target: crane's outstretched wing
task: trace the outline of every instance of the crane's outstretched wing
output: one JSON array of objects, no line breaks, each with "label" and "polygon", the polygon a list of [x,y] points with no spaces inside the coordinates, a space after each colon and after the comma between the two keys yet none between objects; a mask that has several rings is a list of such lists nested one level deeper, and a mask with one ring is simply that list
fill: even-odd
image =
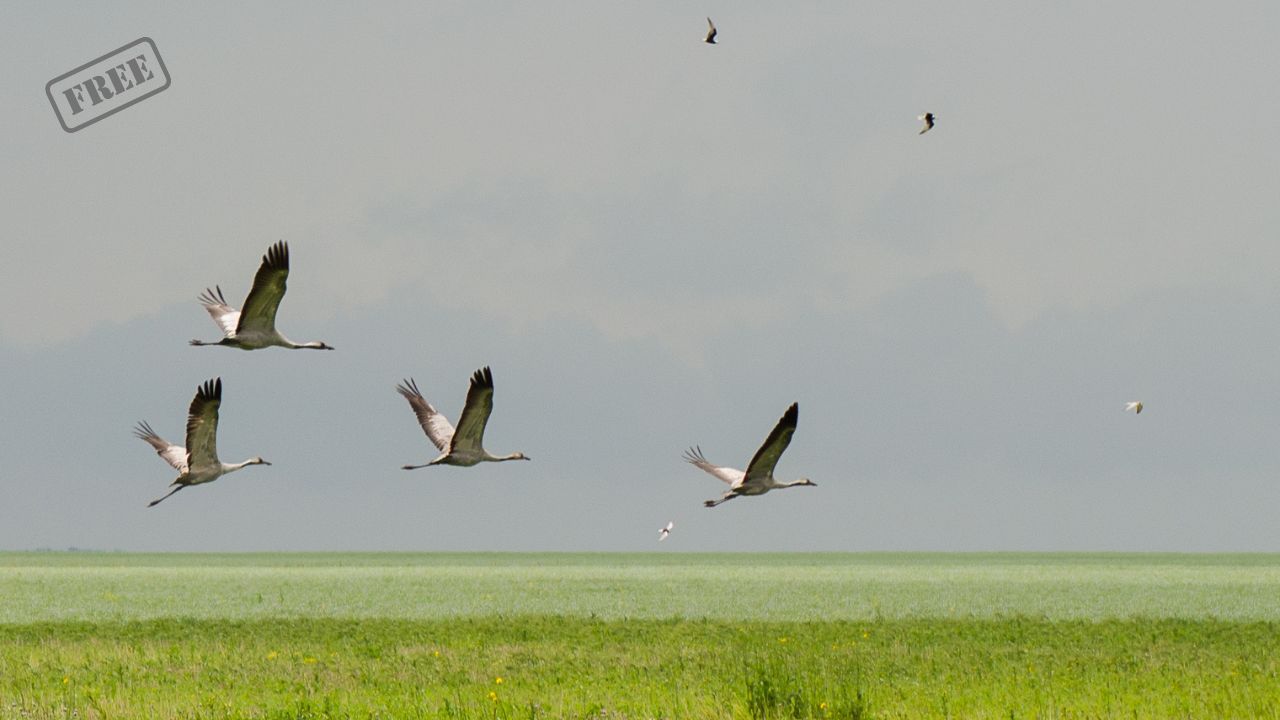
[{"label": "crane's outstretched wing", "polygon": [[151,428],[147,422],[141,421],[135,428],[134,432],[135,436],[149,443],[156,451],[158,455],[180,473],[185,473],[188,469],[186,448],[175,445],[163,439]]},{"label": "crane's outstretched wing", "polygon": [[442,452],[446,451],[455,432],[454,428],[445,417],[427,402],[418,389],[414,380],[411,378],[403,381],[396,389],[399,393],[407,399],[418,420],[420,425],[431,442]]},{"label": "crane's outstretched wing", "polygon": [[753,458],[747,468],[744,484],[765,483],[772,479],[774,469],[781,456],[788,446],[796,429],[798,421],[798,403],[793,403],[783,415]]},{"label": "crane's outstretched wing", "polygon": [[232,337],[235,333],[241,314],[238,310],[228,304],[225,299],[219,286],[212,289],[206,289],[198,298],[215,323],[226,337]]},{"label": "crane's outstretched wing", "polygon": [[494,389],[491,369],[487,366],[473,373],[464,408],[450,445],[451,452],[461,450],[481,451],[484,431],[493,408],[492,400]]},{"label": "crane's outstretched wing", "polygon": [[740,470],[734,468],[712,465],[705,457],[699,447],[694,447],[687,450],[684,455],[685,460],[731,486],[735,486],[741,482],[745,474]]},{"label": "crane's outstretched wing", "polygon": [[275,328],[275,319],[278,307],[286,291],[286,283],[289,272],[289,253],[287,243],[280,241],[270,247],[264,256],[240,315],[236,333],[253,332],[272,332]]},{"label": "crane's outstretched wing", "polygon": [[222,387],[220,377],[207,381],[199,388],[190,406],[186,432],[186,446],[188,450],[188,464],[192,467],[200,467],[219,464],[216,447],[216,438]]}]

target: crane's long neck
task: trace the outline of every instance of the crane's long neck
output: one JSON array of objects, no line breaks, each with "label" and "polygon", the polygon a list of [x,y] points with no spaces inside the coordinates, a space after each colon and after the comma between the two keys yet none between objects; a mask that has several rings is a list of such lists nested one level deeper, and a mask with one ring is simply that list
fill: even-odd
[{"label": "crane's long neck", "polygon": [[313,341],[302,343],[296,343],[281,335],[280,338],[284,347],[292,349],[334,349],[322,341]]},{"label": "crane's long neck", "polygon": [[527,459],[522,453],[517,452],[502,456],[495,456],[491,455],[486,452],[484,460],[492,462],[501,462],[506,461]]},{"label": "crane's long neck", "polygon": [[239,470],[245,467],[259,463],[257,458],[250,458],[250,459],[237,463],[231,464],[223,463],[222,465],[223,475],[228,474]]}]

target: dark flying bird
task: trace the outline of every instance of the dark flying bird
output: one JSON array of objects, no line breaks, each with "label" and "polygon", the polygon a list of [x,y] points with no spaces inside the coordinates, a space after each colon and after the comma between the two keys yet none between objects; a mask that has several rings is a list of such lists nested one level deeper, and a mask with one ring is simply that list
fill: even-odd
[{"label": "dark flying bird", "polygon": [[923,134],[933,128],[935,123],[935,115],[931,112],[927,112],[917,117],[918,119],[924,121],[925,124],[918,134]]},{"label": "dark flying bird", "polygon": [[717,30],[714,24],[708,16],[707,20],[709,27],[708,31],[703,42],[710,44],[716,44],[716,40]]},{"label": "dark flying bird", "polygon": [[422,465],[405,465],[402,469],[409,470],[436,465],[473,466],[481,462],[497,462],[511,460],[530,460],[522,453],[518,452],[503,456],[493,456],[482,447],[483,435],[493,407],[493,378],[489,367],[484,367],[473,374],[463,410],[456,431],[449,421],[425,400],[412,379],[406,380],[395,389],[407,399],[426,435],[442,454],[430,462]]},{"label": "dark flying bird", "polygon": [[709,500],[704,502],[705,507],[712,507],[739,496],[761,495],[771,490],[804,485],[817,486],[811,480],[804,478],[784,483],[777,482],[773,476],[773,472],[780,457],[789,444],[798,424],[798,404],[793,403],[784,414],[751,461],[745,472],[733,468],[713,465],[703,455],[700,447],[690,448],[685,454],[684,459],[729,485],[731,489],[718,500]]},{"label": "dark flying bird", "polygon": [[216,342],[190,340],[192,346],[221,345],[247,350],[254,350],[274,346],[296,349],[334,349],[323,342],[315,341],[298,344],[286,338],[276,330],[275,321],[279,305],[286,291],[286,283],[289,272],[289,252],[287,244],[281,241],[270,247],[264,256],[242,310],[238,311],[227,304],[220,288],[208,289],[200,296],[200,301],[226,337]]},{"label": "dark flying bird", "polygon": [[144,420],[135,427],[135,435],[150,444],[162,458],[181,474],[171,485],[175,488],[162,497],[149,503],[147,507],[153,507],[171,495],[186,487],[211,482],[222,476],[251,465],[271,465],[260,457],[254,457],[237,464],[222,463],[217,457],[216,438],[222,387],[220,377],[207,381],[198,388],[189,408],[186,432],[186,447],[173,445],[159,436]]}]

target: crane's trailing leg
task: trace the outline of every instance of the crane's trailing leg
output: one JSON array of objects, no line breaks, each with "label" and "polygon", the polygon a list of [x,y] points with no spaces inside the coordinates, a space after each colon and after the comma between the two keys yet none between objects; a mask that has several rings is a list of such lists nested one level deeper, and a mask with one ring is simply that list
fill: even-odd
[{"label": "crane's trailing leg", "polygon": [[150,502],[147,507],[153,507],[169,497],[173,494],[181,490],[187,486],[183,485],[178,485],[178,486],[163,496],[155,500]]},{"label": "crane's trailing leg", "polygon": [[402,466],[402,469],[407,470],[412,470],[443,464],[448,455],[447,454],[438,457],[430,462],[425,464],[415,465],[406,465]]},{"label": "crane's trailing leg", "polygon": [[738,495],[730,493],[717,500],[710,500],[704,501],[704,506],[710,508],[715,507],[720,504],[736,497]]}]

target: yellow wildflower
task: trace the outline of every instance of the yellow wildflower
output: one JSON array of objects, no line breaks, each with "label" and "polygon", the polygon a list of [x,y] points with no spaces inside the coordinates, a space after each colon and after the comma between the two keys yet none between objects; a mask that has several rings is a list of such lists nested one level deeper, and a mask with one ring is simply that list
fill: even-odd
[{"label": "yellow wildflower", "polygon": [[318,662],[317,658],[310,656],[308,656],[303,659],[304,664],[314,664]]},{"label": "yellow wildflower", "polygon": [[273,660],[278,658],[278,652],[273,650],[269,652],[265,657],[269,660]]},{"label": "yellow wildflower", "polygon": [[496,692],[490,691],[488,695],[489,699],[493,702],[496,702],[498,698]]},{"label": "yellow wildflower", "polygon": [[501,676],[499,676],[495,678],[495,684],[501,684],[505,681],[504,680]]},{"label": "yellow wildflower", "polygon": [[63,676],[65,677],[61,680],[64,685],[69,684],[69,676]]}]

